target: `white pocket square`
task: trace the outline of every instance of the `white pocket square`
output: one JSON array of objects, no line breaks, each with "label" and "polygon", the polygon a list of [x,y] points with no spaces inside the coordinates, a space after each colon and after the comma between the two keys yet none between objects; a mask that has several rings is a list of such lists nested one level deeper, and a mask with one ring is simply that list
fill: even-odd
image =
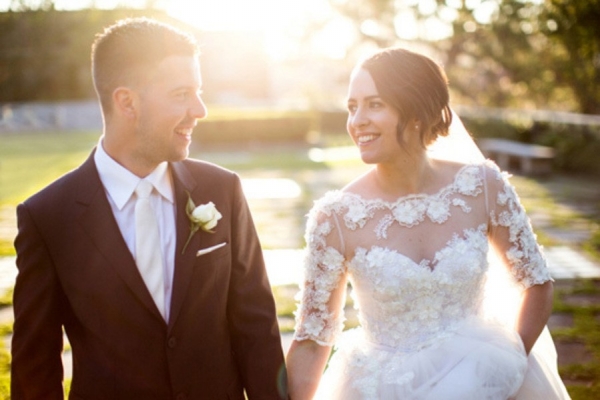
[{"label": "white pocket square", "polygon": [[197,257],[203,255],[207,254],[227,245],[226,241],[222,243],[218,244],[210,247],[198,250],[196,254]]}]

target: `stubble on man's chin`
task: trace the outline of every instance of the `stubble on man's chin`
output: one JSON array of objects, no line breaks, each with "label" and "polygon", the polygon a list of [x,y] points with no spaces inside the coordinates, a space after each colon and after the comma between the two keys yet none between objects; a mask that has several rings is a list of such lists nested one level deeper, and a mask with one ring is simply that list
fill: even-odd
[{"label": "stubble on man's chin", "polygon": [[165,160],[163,161],[167,161],[172,163],[182,161],[188,158],[190,154],[189,146],[188,146],[183,150],[179,151],[175,151]]}]

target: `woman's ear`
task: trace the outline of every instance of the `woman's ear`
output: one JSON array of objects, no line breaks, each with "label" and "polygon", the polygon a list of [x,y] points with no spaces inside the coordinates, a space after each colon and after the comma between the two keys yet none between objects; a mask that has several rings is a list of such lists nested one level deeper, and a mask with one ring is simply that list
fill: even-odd
[{"label": "woman's ear", "polygon": [[136,93],[131,89],[127,87],[118,87],[113,91],[113,95],[112,97],[115,111],[121,115],[129,119],[135,119],[137,115],[137,110]]}]

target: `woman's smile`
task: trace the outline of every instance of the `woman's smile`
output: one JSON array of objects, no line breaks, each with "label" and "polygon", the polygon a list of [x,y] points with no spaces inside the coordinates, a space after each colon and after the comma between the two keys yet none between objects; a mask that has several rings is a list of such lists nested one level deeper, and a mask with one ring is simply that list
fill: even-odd
[{"label": "woman's smile", "polygon": [[366,145],[371,143],[380,137],[380,135],[378,134],[359,134],[361,135],[356,135],[356,142],[360,145]]}]

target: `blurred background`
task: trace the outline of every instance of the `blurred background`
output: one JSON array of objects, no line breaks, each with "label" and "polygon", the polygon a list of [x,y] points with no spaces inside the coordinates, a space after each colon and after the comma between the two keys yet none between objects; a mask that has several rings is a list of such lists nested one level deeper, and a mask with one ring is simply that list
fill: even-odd
[{"label": "blurred background", "polygon": [[197,144],[266,140],[271,142],[296,140],[316,142],[331,134],[344,134],[344,99],[349,72],[357,60],[377,48],[398,45],[426,53],[443,65],[450,80],[453,105],[476,138],[494,137],[555,147],[553,167],[566,172],[599,173],[600,88],[600,0],[355,0],[253,0],[188,1],[184,0],[0,0],[0,133],[52,129],[73,130],[102,127],[90,76],[90,46],[96,32],[121,17],[148,16],[171,23],[194,33],[203,45],[202,68],[205,100],[211,109]]},{"label": "blurred background", "polygon": [[218,1],[156,0],[0,0],[0,102],[83,100],[94,98],[89,69],[89,49],[95,33],[118,18],[144,15],[167,21],[195,33],[204,46],[203,71],[206,77],[206,101],[213,104],[280,107],[297,109],[338,107],[345,92],[348,71],[358,57],[375,48],[401,44],[427,53],[443,64],[450,78],[454,102],[464,105],[561,111],[600,114],[599,67],[600,5],[598,1],[528,0],[306,0],[301,2],[289,0],[222,0]]},{"label": "blurred background", "polygon": [[[340,188],[365,169],[345,132],[345,98],[350,71],[358,59],[381,47],[402,46],[427,54],[443,65],[449,78],[452,105],[486,155],[514,174],[513,181],[529,214],[540,243],[544,244],[553,276],[557,279],[554,313],[549,324],[558,349],[560,370],[574,399],[600,398],[600,91],[600,0],[194,0],[0,0],[0,334],[6,338],[6,349],[0,348],[0,398],[7,398],[10,335],[12,328],[11,296],[16,270],[14,264],[15,208],[17,204],[87,158],[101,133],[102,121],[90,74],[90,50],[95,34],[119,18],[145,16],[164,21],[193,33],[202,45],[201,66],[208,117],[197,125],[191,150],[193,157],[209,160],[233,169],[241,176],[265,252],[285,343],[293,329],[294,299],[300,278],[305,216],[314,201],[329,190]],[[356,323],[349,299],[348,326]],[[69,375],[67,346],[65,361]]]}]

